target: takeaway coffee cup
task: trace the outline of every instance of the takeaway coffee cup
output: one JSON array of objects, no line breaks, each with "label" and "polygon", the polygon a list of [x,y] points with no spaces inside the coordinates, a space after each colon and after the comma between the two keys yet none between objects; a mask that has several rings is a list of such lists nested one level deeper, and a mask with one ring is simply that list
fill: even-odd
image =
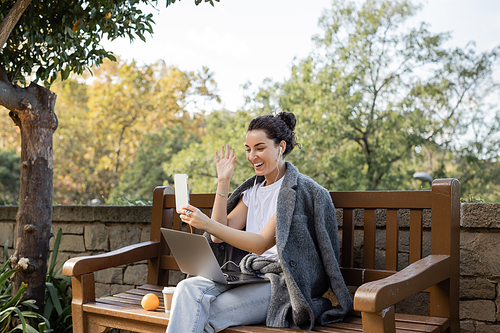
[{"label": "takeaway coffee cup", "polygon": [[172,299],[175,289],[175,287],[164,287],[162,292],[163,294],[164,299],[165,311],[166,313],[170,313]]}]

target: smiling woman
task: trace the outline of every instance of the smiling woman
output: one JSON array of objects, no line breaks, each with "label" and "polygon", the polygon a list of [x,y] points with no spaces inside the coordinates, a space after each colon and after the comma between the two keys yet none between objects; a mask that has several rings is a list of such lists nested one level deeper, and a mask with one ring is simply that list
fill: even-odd
[{"label": "smiling woman", "polygon": [[[178,284],[172,300],[171,314],[167,332],[218,332],[229,326],[265,323],[269,326],[311,329],[315,323],[326,324],[342,320],[353,305],[339,268],[339,241],[335,210],[328,191],[306,176],[301,174],[294,165],[284,160],[297,144],[294,131],[296,123],[294,113],[282,112],[277,115],[268,115],[255,118],[249,124],[245,143],[247,158],[256,174],[245,181],[228,197],[230,181],[234,173],[236,157],[234,150],[227,144],[215,153],[218,183],[211,217],[206,216],[196,207],[189,205],[182,207],[180,218],[193,227],[207,231],[212,242],[226,242],[225,246],[215,248],[226,252],[223,256],[239,264],[241,271],[248,274],[266,275],[270,282],[248,284],[237,287],[219,283],[200,277],[183,280]],[[330,301],[317,296],[325,293],[330,287],[339,301],[339,306],[333,307]],[[230,254],[247,253],[240,262]]]},{"label": "smiling woman", "polygon": [[[294,132],[296,121],[295,116],[291,113],[282,112],[277,117],[261,116],[256,118],[251,121],[248,129],[245,147],[246,147],[247,159],[254,167],[257,175],[266,176],[266,185],[270,185],[283,176],[280,172],[281,169],[284,174],[284,159],[294,148],[297,144]],[[275,121],[277,119],[282,121]]]}]

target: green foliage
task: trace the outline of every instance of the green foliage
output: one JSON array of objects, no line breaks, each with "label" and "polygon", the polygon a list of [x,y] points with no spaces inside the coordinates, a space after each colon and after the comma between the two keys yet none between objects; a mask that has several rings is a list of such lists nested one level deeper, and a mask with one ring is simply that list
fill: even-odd
[{"label": "green foliage", "polygon": [[116,198],[111,198],[111,200],[105,200],[105,204],[108,205],[131,206],[143,206],[152,205],[152,201],[151,200],[131,199],[130,199],[126,197],[120,197]]},{"label": "green foliage", "polygon": [[487,201],[484,198],[480,197],[476,197],[472,195],[469,195],[467,199],[461,198],[461,202],[464,203],[483,203]]},{"label": "green foliage", "polygon": [[111,197],[124,197],[125,202],[120,202],[113,200],[116,204],[129,204],[130,201],[125,198],[145,199],[151,199],[154,188],[164,183],[169,184],[173,184],[173,177],[166,174],[163,168],[163,164],[171,160],[174,155],[194,142],[199,142],[195,135],[187,133],[185,129],[179,123],[170,128],[165,128],[157,133],[148,133],[138,148],[137,159],[127,167],[122,174],[120,180],[119,185],[111,191]]},{"label": "green foliage", "polygon": [[[21,301],[22,295],[27,287],[24,282],[14,297],[10,296],[12,287],[9,278],[16,272],[10,266],[7,250],[8,246],[8,240],[4,247],[4,257],[5,261],[0,270],[0,332],[11,332],[19,330],[31,333],[39,332],[54,333],[67,333],[72,332],[71,291],[71,281],[69,277],[61,275],[63,263],[56,267],[59,248],[63,231],[59,228],[53,247],[53,251],[47,273],[45,295],[45,304],[43,316],[30,309],[38,309],[32,300]],[[13,328],[11,324],[13,317],[18,317],[22,323]],[[33,328],[35,322],[38,322],[38,331]],[[37,321],[28,322],[26,318],[33,319]],[[26,308],[31,310],[24,310]]]},{"label": "green foliage", "polygon": [[408,101],[416,80],[415,68],[434,62],[441,51],[438,47],[446,36],[431,34],[424,25],[408,31],[403,28],[403,23],[416,12],[417,8],[408,1],[367,1],[358,7],[354,2],[334,1],[331,9],[325,12],[320,22],[325,34],[316,38],[319,54],[325,55],[306,58],[292,68],[292,77],[281,86],[282,93],[279,97],[280,108],[296,113],[298,120],[297,130],[304,148],[294,157],[302,171],[312,176],[327,188],[348,190],[408,188],[414,170],[406,163],[413,158],[413,147],[425,143],[425,136],[433,125],[432,120]]},{"label": "green foliage", "polygon": [[86,202],[95,198],[103,199],[122,197],[133,199],[150,199],[153,188],[167,180],[161,168],[161,163],[194,140],[201,132],[199,118],[191,119],[188,110],[203,110],[203,103],[210,100],[219,101],[212,73],[206,67],[199,71],[182,71],[173,66],[167,67],[163,61],[141,66],[134,62],[127,63],[120,60],[116,62],[107,61],[94,71],[95,77],[87,82],[79,82],[72,78],[63,82],[57,81],[52,88],[58,95],[57,107],[64,111],[59,114],[60,128],[56,135],[57,143],[54,147],[54,193],[54,199],[60,203]]},{"label": "green foliage", "polygon": [[[121,37],[139,38],[145,41],[145,33],[152,33],[153,14],[144,14],[139,7],[143,4],[150,4],[150,1],[142,0],[95,1],[91,0],[79,1],[66,0],[56,1],[33,0],[22,15],[16,27],[11,33],[7,42],[0,55],[0,62],[6,70],[11,82],[25,83],[25,78],[35,73],[35,81],[43,82],[46,86],[50,86],[56,79],[59,73],[63,80],[67,79],[70,73],[82,74],[86,68],[102,63],[105,58],[115,60],[113,54],[102,47],[101,42],[104,37],[111,40]],[[4,19],[16,1],[1,1],[0,6],[0,22]]]},{"label": "green foliage", "polygon": [[[22,283],[16,294],[13,298],[11,292],[12,287],[9,279],[15,272],[15,270],[11,269],[9,261],[7,259],[0,268],[0,332],[14,332],[19,331],[31,333],[44,332],[46,328],[50,328],[49,322],[41,315],[33,311],[37,308],[34,300],[26,300],[22,301],[22,296],[28,285]],[[43,324],[38,326],[39,330],[35,329],[29,319],[33,319]],[[21,322],[14,326],[14,322],[13,319],[17,319]]]},{"label": "green foliage", "polygon": [[466,146],[456,150],[452,157],[447,157],[454,162],[449,164],[450,166],[446,173],[453,175],[459,179],[461,183],[461,191],[462,197],[467,198],[467,202],[477,202],[477,195],[482,201],[493,202],[500,202],[500,161],[499,157],[500,151],[500,146],[498,141],[485,139],[485,140],[469,142]]},{"label": "green foliage", "polygon": [[[176,2],[176,0],[167,0],[166,3],[166,5],[167,7],[172,4]],[[215,0],[205,0],[205,2],[209,2],[214,8],[214,3],[213,1]],[[198,5],[204,0],[195,0],[195,4]],[[220,2],[220,0],[216,0],[214,1]]]},{"label": "green foliage", "polygon": [[12,205],[17,203],[19,194],[20,178],[20,165],[21,159],[19,155],[13,150],[7,149],[0,149],[0,205]]},{"label": "green foliage", "polygon": [[50,322],[50,327],[52,327],[52,333],[68,333],[72,332],[72,320],[71,301],[72,297],[70,288],[71,286],[71,281],[70,277],[64,276],[61,273],[64,262],[56,268],[57,260],[62,234],[62,230],[60,228],[57,233],[53,248],[51,259],[48,269],[46,281],[45,300],[45,304],[43,316]]},{"label": "green foliage", "polygon": [[[294,112],[298,120],[296,131],[302,148],[293,152],[288,158],[304,172],[331,190],[418,189],[422,184],[411,177],[415,171],[429,171],[435,178],[455,177],[461,180],[463,193],[481,193],[482,188],[500,194],[498,185],[500,117],[491,118],[491,111],[497,108],[498,85],[492,77],[492,68],[497,63],[500,47],[489,52],[477,53],[471,43],[466,48],[444,49],[442,45],[449,38],[449,34],[436,34],[429,31],[425,22],[414,28],[407,26],[408,19],[420,8],[409,1],[388,1],[370,0],[365,2],[333,1],[331,9],[325,11],[319,23],[324,32],[315,38],[317,49],[308,57],[293,64],[290,78],[281,83],[265,80],[258,93],[247,101],[247,108],[258,114],[266,114],[278,109]],[[464,135],[470,138],[471,129],[476,134],[472,140],[465,140]]]},{"label": "green foliage", "polygon": [[[446,158],[463,147],[462,135],[468,131],[470,122],[479,120],[490,108],[483,97],[498,94],[498,87],[491,78],[492,69],[497,60],[498,48],[478,55],[471,43],[464,49],[445,50],[442,45],[450,35],[431,33],[425,23],[413,28],[406,24],[419,8],[409,1],[393,1],[371,0],[362,3],[334,0],[331,9],[325,11],[319,23],[324,32],[315,38],[317,49],[308,57],[293,64],[290,78],[281,83],[267,82],[254,97],[252,107],[258,113],[266,113],[277,108],[293,112],[298,118],[296,132],[303,149],[291,154],[289,159],[307,174],[329,189],[340,190],[411,189],[421,184],[411,178],[415,171],[429,171],[436,176],[457,177],[464,176],[447,167],[453,162]],[[426,155],[416,152],[424,149],[438,151],[441,159],[432,163]],[[473,155],[482,160],[485,154],[477,152]],[[485,136],[493,145],[497,141]],[[490,130],[498,132],[498,125]],[[490,155],[497,159],[499,153]]]},{"label": "green foliage", "polygon": [[[175,173],[185,173],[189,175],[190,191],[194,193],[205,193],[215,191],[217,184],[217,177],[215,165],[215,152],[220,150],[221,145],[228,144],[234,148],[237,155],[234,175],[231,181],[231,190],[235,189],[240,183],[252,175],[253,171],[246,159],[246,155],[244,147],[246,131],[249,122],[256,114],[249,112],[239,112],[235,113],[223,111],[217,111],[205,117],[203,126],[203,134],[201,138],[201,142],[195,142],[172,157],[172,159],[164,162],[164,170],[170,180]],[[169,181],[163,184],[173,186],[173,181]]]}]

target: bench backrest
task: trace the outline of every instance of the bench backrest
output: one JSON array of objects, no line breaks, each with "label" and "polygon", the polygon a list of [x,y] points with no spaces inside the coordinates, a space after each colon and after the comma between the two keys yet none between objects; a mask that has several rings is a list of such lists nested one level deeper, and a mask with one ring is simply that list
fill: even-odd
[{"label": "bench backrest", "polygon": [[[338,212],[341,234],[341,265],[343,274],[347,284],[356,286],[388,276],[428,254],[436,254],[449,255],[451,259],[450,272],[453,279],[447,282],[458,286],[459,267],[460,185],[456,179],[442,179],[433,181],[432,190],[416,191],[376,191],[330,192],[333,201]],[[160,227],[171,228],[178,230],[186,230],[175,210],[174,190],[170,187],[157,187],[154,192],[151,231],[151,241],[161,241],[159,257],[149,261],[148,284],[168,285],[168,269],[179,269],[161,235]],[[214,200],[214,194],[191,194],[190,202],[209,216]],[[459,297],[452,295],[442,295],[442,290],[447,288],[438,288],[434,297],[431,291],[431,313],[433,305],[433,299],[440,298],[438,303],[442,303],[442,298]],[[430,215],[430,249],[425,245],[424,222],[428,221]],[[402,249],[400,233],[409,235],[409,244]],[[202,230],[192,230],[201,234]],[[358,246],[362,251],[355,252]]]},{"label": "bench backrest", "polygon": [[[450,255],[458,268],[459,254],[460,197],[460,187],[457,179],[442,179],[433,181],[432,190],[422,191],[370,191],[348,192],[330,192],[333,201],[337,210],[342,210],[342,217],[338,220],[342,230],[341,243],[341,265],[346,282],[350,285],[358,286],[366,282],[386,277],[429,254],[437,254]],[[423,243],[428,244],[428,238],[424,237],[424,222],[430,229],[430,248],[425,248]],[[360,253],[356,253],[355,238],[362,237],[358,242],[362,244]],[[383,267],[376,267],[377,259],[382,256],[383,262]]]}]

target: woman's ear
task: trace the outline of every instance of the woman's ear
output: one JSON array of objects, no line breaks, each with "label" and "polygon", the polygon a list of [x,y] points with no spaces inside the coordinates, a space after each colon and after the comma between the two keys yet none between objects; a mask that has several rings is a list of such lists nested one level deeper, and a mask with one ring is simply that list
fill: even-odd
[{"label": "woman's ear", "polygon": [[279,147],[280,154],[284,154],[284,153],[286,149],[286,143],[284,140],[280,142]]}]

